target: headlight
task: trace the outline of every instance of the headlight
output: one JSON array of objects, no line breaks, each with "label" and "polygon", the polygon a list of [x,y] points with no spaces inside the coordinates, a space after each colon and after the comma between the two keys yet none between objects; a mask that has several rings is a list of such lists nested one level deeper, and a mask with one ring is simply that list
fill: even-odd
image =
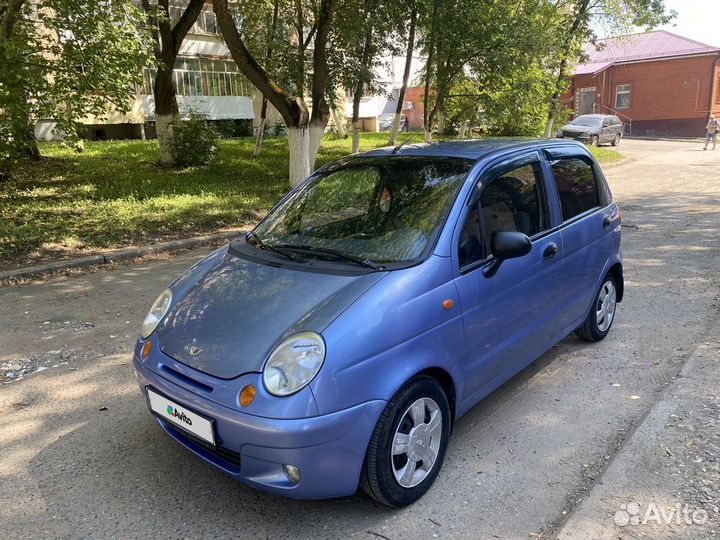
[{"label": "headlight", "polygon": [[276,396],[285,396],[295,393],[310,383],[322,366],[325,356],[325,345],[321,336],[313,332],[306,332],[292,336],[281,343],[270,355],[263,371],[263,381],[267,391]]},{"label": "headlight", "polygon": [[143,339],[147,339],[154,331],[167,312],[172,300],[172,293],[170,289],[165,289],[157,298],[153,304],[143,322],[140,332],[140,334]]}]

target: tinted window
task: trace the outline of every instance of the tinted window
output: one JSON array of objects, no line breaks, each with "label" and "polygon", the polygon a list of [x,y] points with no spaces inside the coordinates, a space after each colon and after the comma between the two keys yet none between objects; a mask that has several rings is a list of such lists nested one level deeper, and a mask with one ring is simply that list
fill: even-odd
[{"label": "tinted window", "polygon": [[568,158],[550,162],[557,185],[562,209],[563,220],[568,220],[584,212],[600,205],[598,194],[597,184],[592,167],[589,163],[578,158]]},{"label": "tinted window", "polygon": [[492,179],[484,190],[478,204],[469,211],[460,242],[460,264],[463,266],[482,259],[489,254],[490,239],[494,231],[516,231],[532,236],[548,228],[547,213],[541,186],[539,164],[529,164],[504,173]]},{"label": "tinted window", "polygon": [[601,125],[602,119],[601,117],[589,116],[584,115],[578,117],[571,122],[571,124],[586,126],[597,126]]},{"label": "tinted window", "polygon": [[[255,232],[263,242],[279,246],[308,246],[334,249],[350,255],[386,263],[411,261],[420,257],[445,220],[459,188],[474,163],[470,160],[451,158],[398,157],[394,158],[356,158],[318,173],[277,207],[256,227]],[[313,255],[304,253],[303,257]]]}]

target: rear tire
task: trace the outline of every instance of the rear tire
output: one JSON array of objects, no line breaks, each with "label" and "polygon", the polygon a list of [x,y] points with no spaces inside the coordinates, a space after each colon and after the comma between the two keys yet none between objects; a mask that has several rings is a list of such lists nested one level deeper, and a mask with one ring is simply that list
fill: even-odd
[{"label": "rear tire", "polygon": [[611,146],[616,147],[620,144],[621,139],[621,135],[620,134],[616,134],[616,135],[611,143]]},{"label": "rear tire", "polygon": [[617,297],[617,285],[613,274],[608,274],[604,279],[596,295],[587,317],[582,326],[576,330],[577,336],[584,341],[595,342],[602,340],[609,332],[615,316]]},{"label": "rear tire", "polygon": [[429,376],[420,376],[410,381],[400,389],[383,410],[371,437],[360,479],[360,485],[365,493],[382,504],[393,507],[402,507],[414,502],[427,492],[434,482],[442,466],[447,448],[451,425],[451,412],[447,396],[438,382]]}]

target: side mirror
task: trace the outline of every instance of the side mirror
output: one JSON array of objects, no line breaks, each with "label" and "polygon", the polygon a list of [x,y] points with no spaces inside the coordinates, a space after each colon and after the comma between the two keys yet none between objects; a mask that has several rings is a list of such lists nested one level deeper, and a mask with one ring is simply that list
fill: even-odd
[{"label": "side mirror", "polygon": [[512,231],[494,231],[491,236],[490,247],[493,258],[489,266],[485,268],[484,273],[485,277],[492,277],[498,270],[504,260],[521,257],[526,255],[532,250],[532,244],[529,238],[523,233]]}]

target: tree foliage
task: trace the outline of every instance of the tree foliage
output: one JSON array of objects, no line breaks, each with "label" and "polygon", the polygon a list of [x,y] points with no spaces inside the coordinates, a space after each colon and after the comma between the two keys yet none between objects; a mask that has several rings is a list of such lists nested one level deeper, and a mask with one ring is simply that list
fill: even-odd
[{"label": "tree foliage", "polygon": [[126,113],[141,77],[140,67],[148,60],[150,53],[147,39],[141,28],[145,21],[143,14],[128,0],[44,0],[40,2],[25,0],[0,0],[0,127],[0,157],[5,175],[9,174],[12,163],[21,156],[38,156],[34,138],[34,125],[37,120],[47,118],[57,121],[57,130],[72,139],[82,132],[82,119],[89,117],[100,117],[112,110]]}]

